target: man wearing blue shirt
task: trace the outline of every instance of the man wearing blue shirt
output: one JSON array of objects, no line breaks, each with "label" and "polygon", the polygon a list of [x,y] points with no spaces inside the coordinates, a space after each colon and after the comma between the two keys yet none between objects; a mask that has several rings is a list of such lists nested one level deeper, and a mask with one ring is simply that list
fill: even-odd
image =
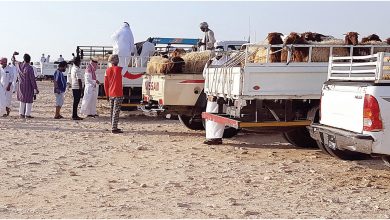
[{"label": "man wearing blue shirt", "polygon": [[68,62],[63,61],[58,64],[58,68],[54,74],[54,92],[56,99],[56,107],[54,119],[60,119],[64,117],[60,114],[60,112],[61,108],[64,103],[64,94],[66,90],[66,81],[65,77],[63,73],[64,72],[66,71],[67,63]]}]

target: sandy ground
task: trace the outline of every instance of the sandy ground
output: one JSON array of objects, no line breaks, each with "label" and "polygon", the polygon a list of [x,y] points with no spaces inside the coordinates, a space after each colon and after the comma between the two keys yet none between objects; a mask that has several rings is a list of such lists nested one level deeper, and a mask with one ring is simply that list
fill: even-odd
[{"label": "sandy ground", "polygon": [[115,135],[110,133],[107,102],[99,99],[99,118],[85,120],[77,122],[70,120],[71,96],[67,94],[63,114],[68,119],[52,120],[54,98],[50,82],[38,82],[41,93],[34,104],[33,119],[18,119],[16,101],[10,118],[0,118],[0,218],[386,218],[390,217],[389,205],[390,173],[380,160],[370,160],[354,162],[341,161],[328,156],[315,149],[300,149],[290,145],[278,134],[268,132],[262,134],[242,133],[231,139],[225,140],[224,145],[211,147],[202,144],[205,132],[188,130],[175,120],[150,118],[127,112],[121,114],[120,127],[124,129],[125,134]]}]

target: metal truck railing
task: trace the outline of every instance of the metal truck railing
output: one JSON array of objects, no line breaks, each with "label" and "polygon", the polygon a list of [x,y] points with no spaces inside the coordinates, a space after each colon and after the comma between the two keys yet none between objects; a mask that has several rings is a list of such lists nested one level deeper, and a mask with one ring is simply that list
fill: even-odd
[{"label": "metal truck railing", "polygon": [[[337,54],[333,56],[334,53],[340,53],[340,47],[344,55],[352,56],[355,52],[372,54],[377,51],[390,51],[390,45],[359,45],[355,46],[349,45],[323,45],[319,44],[301,45],[269,45],[249,44],[245,44],[245,51],[234,52],[229,55],[229,58],[226,63],[219,65],[212,65],[205,69],[204,75],[206,80],[205,87],[205,91],[210,95],[216,96],[217,94],[224,97],[231,97],[231,92],[233,88],[233,83],[237,83],[239,81],[233,79],[233,72],[240,68],[241,78],[239,82],[242,83],[243,78],[243,74],[245,67],[260,67],[264,68],[281,66],[288,67],[292,65],[304,65],[308,67],[315,67],[329,62],[329,57],[336,58]],[[308,54],[305,60],[301,62],[292,61],[293,53],[297,48],[308,48]],[[283,62],[271,62],[270,55],[283,52],[281,51],[287,52],[287,61]],[[318,53],[321,52],[322,58],[323,61],[318,61]],[[283,48],[272,52],[270,48]],[[218,94],[218,91],[224,91],[224,94]],[[316,59],[312,58],[317,55]],[[343,60],[340,56],[339,60]],[[262,49],[261,53],[258,51]],[[255,62],[256,58],[258,62]]]},{"label": "metal truck railing", "polygon": [[390,82],[390,53],[379,52],[379,53],[371,55],[365,56],[359,56],[337,57],[330,57],[328,71],[328,80],[365,81],[386,82]]}]

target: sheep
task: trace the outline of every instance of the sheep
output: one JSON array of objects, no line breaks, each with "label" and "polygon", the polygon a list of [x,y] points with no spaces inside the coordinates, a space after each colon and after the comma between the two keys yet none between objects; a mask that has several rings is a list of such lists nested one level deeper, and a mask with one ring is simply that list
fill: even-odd
[{"label": "sheep", "polygon": [[[248,58],[249,62],[260,63],[264,63],[266,62],[267,52],[267,47],[250,47],[248,50],[250,55]],[[282,37],[285,36],[281,33],[275,32],[269,32],[267,36],[267,41],[262,42],[259,44],[264,45],[279,45],[283,44],[283,42]],[[275,52],[282,49],[281,47],[271,47],[270,49],[268,62],[281,62],[281,52]]]},{"label": "sheep", "polygon": [[173,56],[175,57],[171,57],[171,58],[166,66],[165,70],[164,68],[164,73],[168,73],[172,74],[183,73],[183,67],[185,64],[184,60],[179,56]]},{"label": "sheep", "polygon": [[[359,44],[358,37],[359,34],[356,32],[349,32],[343,35],[345,35],[345,44],[347,45],[351,45],[355,46]],[[358,56],[367,55],[367,50],[364,48],[354,48],[352,54],[354,56]]]},{"label": "sheep", "polygon": [[354,46],[358,45],[358,35],[360,35],[356,32],[349,32],[343,35],[345,35],[345,44],[348,45],[354,45]]},{"label": "sheep", "polygon": [[329,38],[329,36],[325,36],[325,35],[313,32],[305,32],[301,34],[307,42],[308,41],[320,42],[328,38]]},{"label": "sheep", "polygon": [[[328,62],[329,60],[330,52],[330,48],[328,47],[313,47],[312,50],[311,62]],[[348,48],[340,47],[333,47],[332,52],[332,56],[349,56],[349,50]],[[313,42],[310,44],[315,45],[344,45],[344,41],[340,39],[334,39],[332,40],[328,40],[320,42]]]},{"label": "sheep", "polygon": [[167,65],[169,61],[169,59],[161,57],[162,56],[153,56],[149,58],[151,59],[150,60],[147,65],[147,69],[146,70],[147,74],[159,74],[167,72],[165,70]]},{"label": "sheep", "polygon": [[[283,42],[281,36],[283,36],[283,34],[282,33],[272,32],[268,34],[267,38],[268,42],[270,45],[274,45],[283,44]],[[269,57],[269,62],[281,62],[281,51],[278,51],[282,49],[281,47],[271,47],[270,50],[271,53]],[[276,52],[277,51],[279,52]]]},{"label": "sheep", "polygon": [[[303,62],[307,61],[308,57],[309,49],[308,47],[294,47],[293,49],[292,47],[291,57],[291,61],[294,62]],[[304,39],[304,37],[295,32],[291,32],[285,40],[284,45],[285,46],[289,44],[293,45],[295,44],[300,45],[304,45],[309,43]],[[287,49],[283,49],[282,51],[281,60],[283,62],[287,62],[287,57],[288,53]]]}]

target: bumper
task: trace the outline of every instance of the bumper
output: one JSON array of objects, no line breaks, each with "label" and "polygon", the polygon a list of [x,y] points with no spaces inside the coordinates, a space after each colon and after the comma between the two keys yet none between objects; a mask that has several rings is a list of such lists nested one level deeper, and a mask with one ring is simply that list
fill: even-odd
[{"label": "bumper", "polygon": [[317,124],[312,124],[309,128],[310,134],[312,138],[323,143],[325,145],[333,149],[348,150],[368,154],[372,154],[372,148],[374,140],[372,136],[368,135],[365,135],[344,130],[328,126]]}]

